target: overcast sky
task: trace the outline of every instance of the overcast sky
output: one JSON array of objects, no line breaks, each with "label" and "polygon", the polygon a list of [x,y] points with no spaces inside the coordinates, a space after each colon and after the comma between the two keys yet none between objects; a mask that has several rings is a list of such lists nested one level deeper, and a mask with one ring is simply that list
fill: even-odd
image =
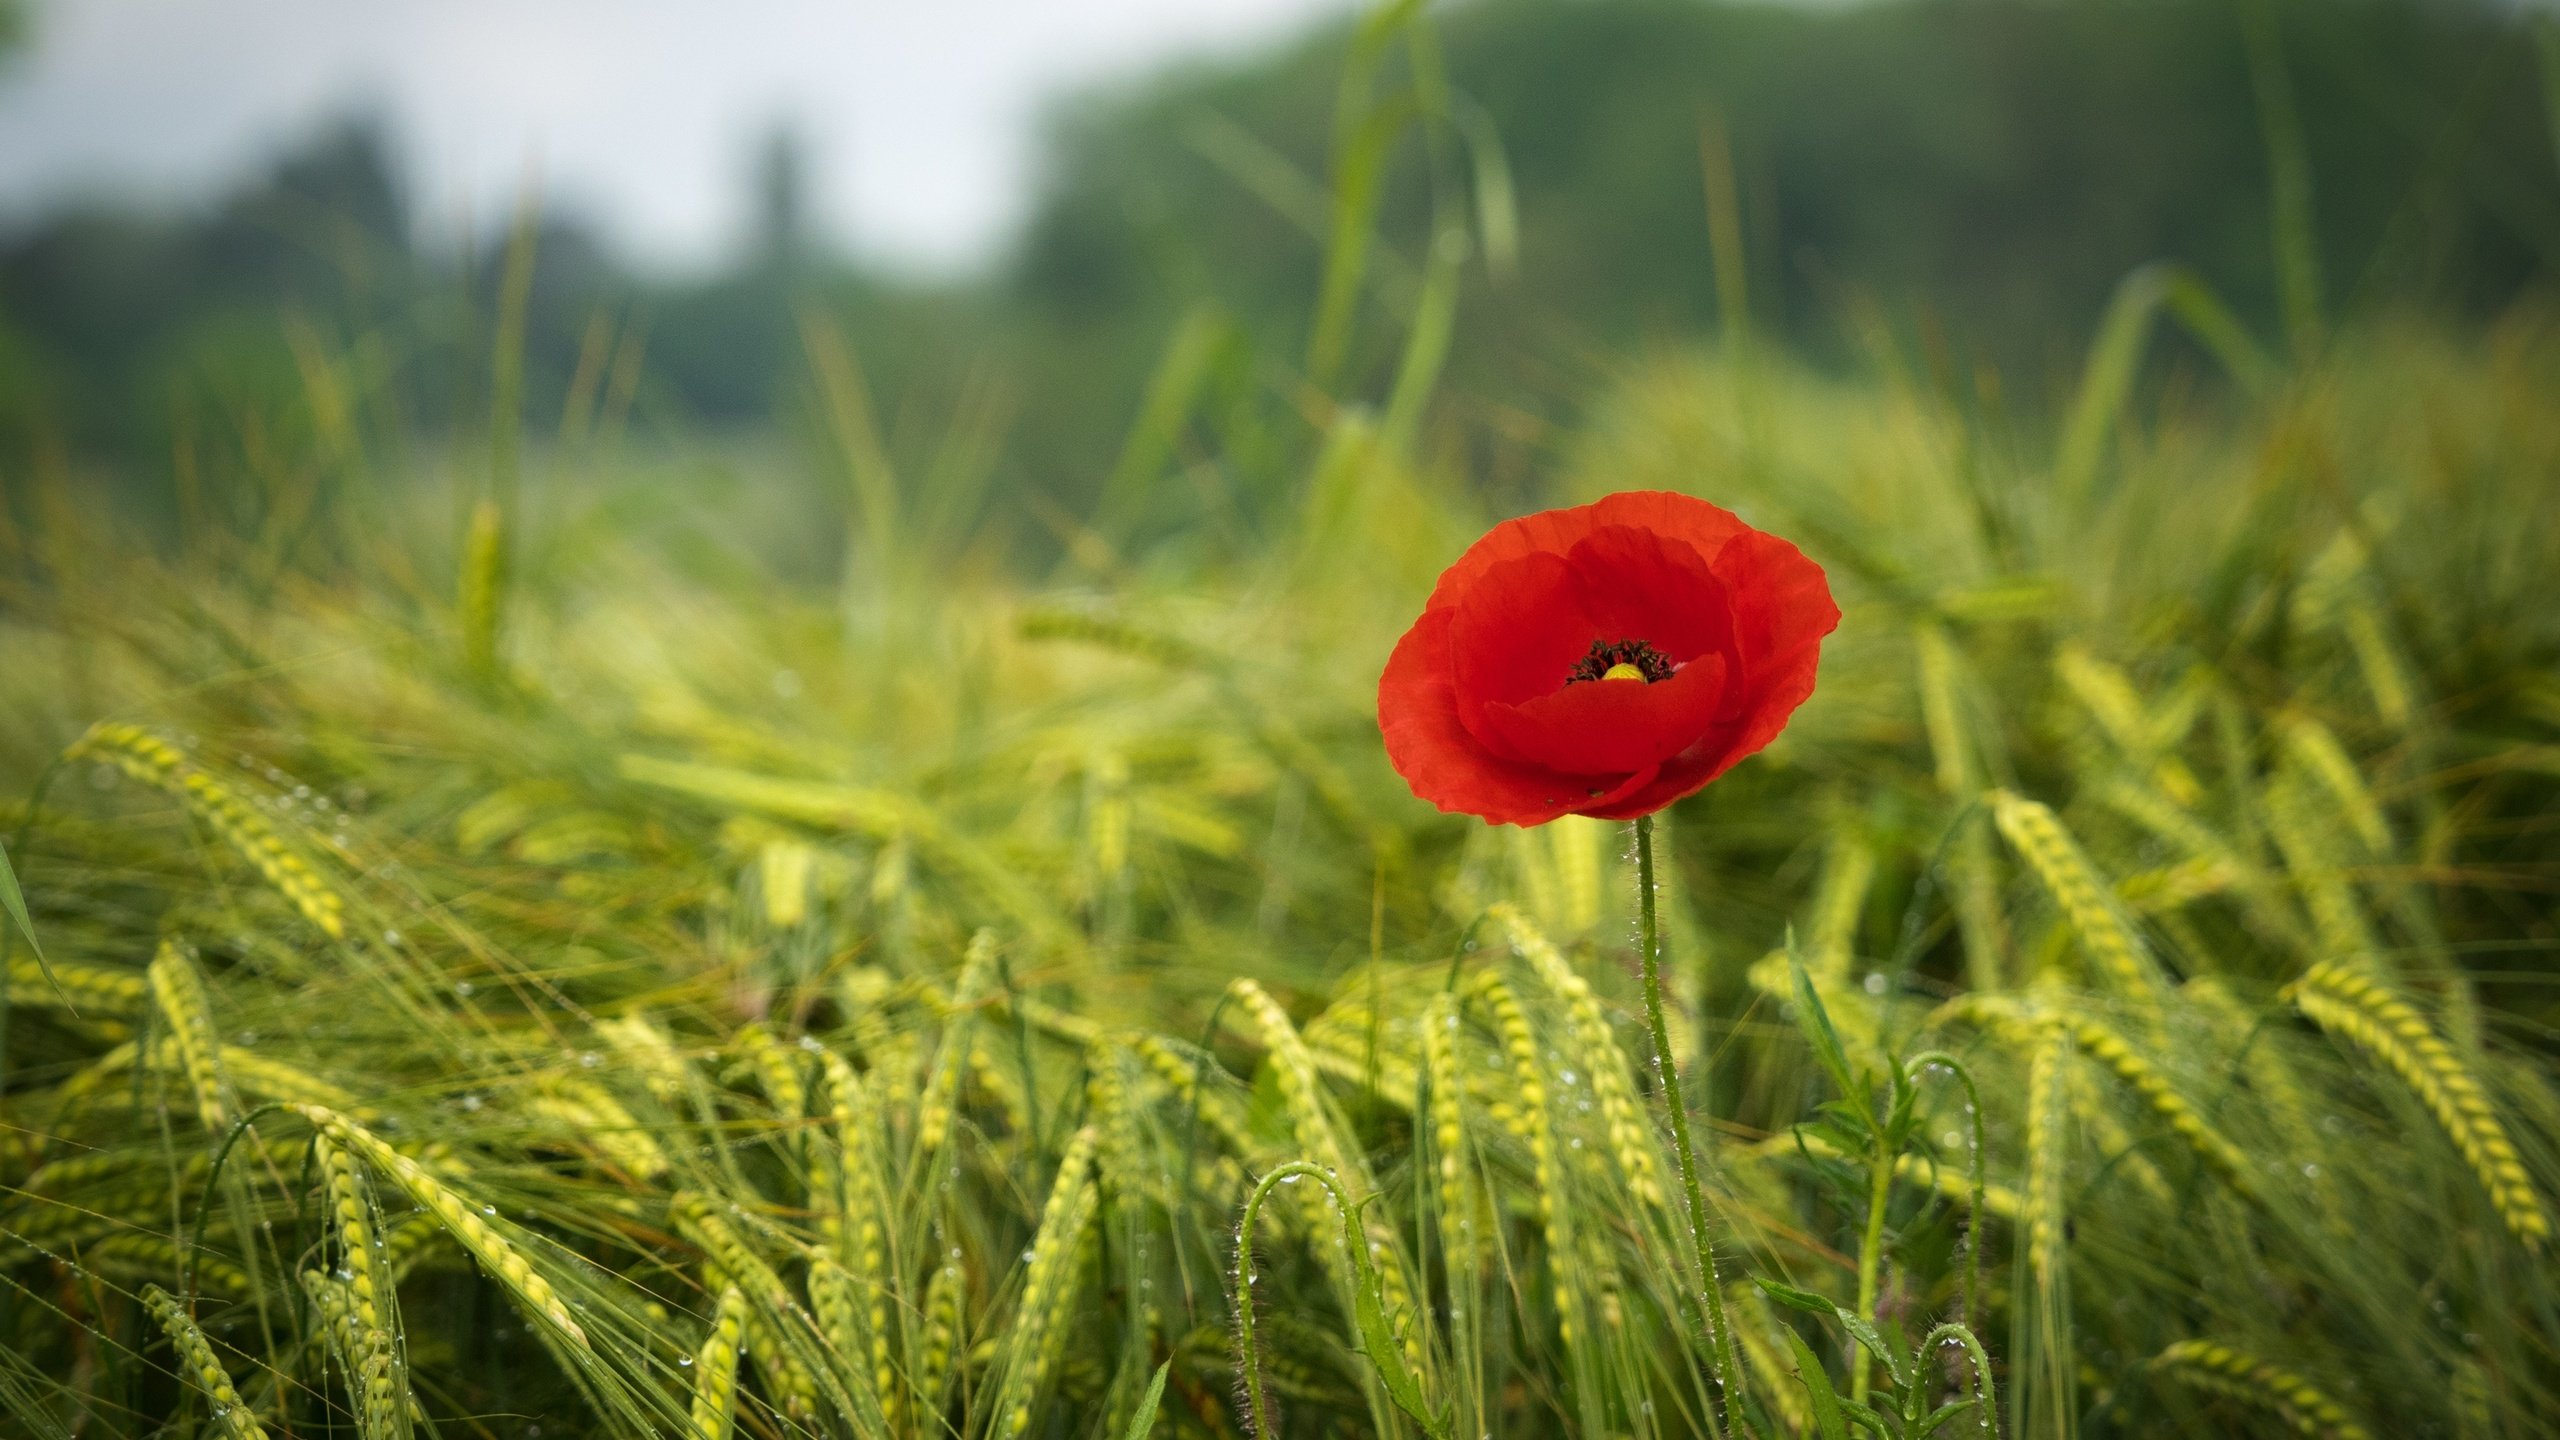
[{"label": "overcast sky", "polygon": [[321,119],[359,111],[384,116],[399,140],[425,226],[446,231],[503,213],[530,174],[562,205],[606,224],[635,258],[678,267],[711,262],[740,234],[744,211],[743,155],[778,120],[795,124],[808,139],[819,224],[869,257],[940,269],[963,266],[1001,244],[1031,194],[1039,108],[1051,97],[1189,55],[1232,53],[1353,7],[1354,0],[32,0],[32,42],[0,64],[0,220],[18,220],[67,194],[119,194],[182,202],[219,192]]}]

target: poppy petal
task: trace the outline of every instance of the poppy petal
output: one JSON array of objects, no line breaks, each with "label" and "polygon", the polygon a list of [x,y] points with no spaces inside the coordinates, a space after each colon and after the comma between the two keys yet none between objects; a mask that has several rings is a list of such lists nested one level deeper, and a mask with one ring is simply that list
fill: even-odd
[{"label": "poppy petal", "polygon": [[1623,803],[1630,796],[1646,789],[1652,785],[1659,773],[1660,765],[1653,765],[1640,770],[1623,781],[1614,789],[1592,801],[1590,806],[1580,813],[1590,813],[1591,809]]},{"label": "poppy petal", "polygon": [[1427,611],[1395,646],[1379,684],[1379,715],[1389,761],[1419,797],[1448,812],[1476,814],[1491,823],[1533,825],[1558,817],[1587,799],[1587,785],[1500,758],[1485,750],[1458,720],[1455,694],[1448,672],[1448,611]]},{"label": "poppy petal", "polygon": [[1713,728],[1725,697],[1727,668],[1721,655],[1706,655],[1691,662],[1665,681],[1603,680],[1570,684],[1521,704],[1486,704],[1479,720],[1499,743],[1494,748],[1525,762],[1570,775],[1612,778],[1659,765],[1688,749]]},{"label": "poppy petal", "polygon": [[1811,694],[1815,684],[1820,642],[1836,628],[1841,617],[1821,568],[1783,539],[1757,532],[1730,545],[1718,559],[1718,570],[1735,598],[1734,623],[1748,681],[1740,689],[1750,698],[1727,765],[1766,746],[1783,729],[1797,707]]},{"label": "poppy petal", "polygon": [[1647,530],[1688,543],[1703,556],[1714,557],[1729,540],[1751,530],[1731,512],[1691,496],[1665,491],[1631,491],[1611,495],[1588,505],[1543,511],[1500,523],[1477,541],[1441,577],[1426,608],[1438,608],[1453,602],[1479,582],[1484,572],[1501,562],[1539,553],[1563,555],[1599,527],[1618,526]]},{"label": "poppy petal", "polygon": [[1756,680],[1764,668],[1819,642],[1836,628],[1842,616],[1831,595],[1824,571],[1790,542],[1756,530],[1728,545],[1716,558],[1712,567],[1733,600],[1731,606],[1736,637]]},{"label": "poppy petal", "polygon": [[1488,704],[1521,702],[1552,692],[1564,684],[1596,633],[1581,604],[1586,588],[1564,556],[1536,553],[1490,568],[1484,580],[1448,608],[1451,669],[1462,719],[1481,737],[1491,739],[1480,723],[1481,708]]},{"label": "poppy petal", "polygon": [[1707,654],[1725,654],[1732,649],[1733,629],[1725,588],[1705,553],[1680,538],[1629,526],[1611,525],[1597,528],[1571,549],[1566,559],[1580,588],[1579,607],[1599,637],[1609,640],[1643,640],[1679,663]]},{"label": "poppy petal", "polygon": [[1576,812],[1614,820],[1650,813],[1701,788],[1774,740],[1815,686],[1821,640],[1835,629],[1841,617],[1821,568],[1785,540],[1756,531],[1728,545],[1715,564],[1732,597],[1737,644],[1745,657],[1743,680],[1727,689],[1743,701],[1743,709],[1688,751],[1668,761],[1650,785],[1614,804],[1600,803]]}]

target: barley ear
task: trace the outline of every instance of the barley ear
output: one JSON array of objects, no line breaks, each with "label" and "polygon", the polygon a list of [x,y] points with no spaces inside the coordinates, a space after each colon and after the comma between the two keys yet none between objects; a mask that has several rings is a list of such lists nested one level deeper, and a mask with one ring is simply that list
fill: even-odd
[{"label": "barley ear", "polygon": [[695,1376],[689,1411],[691,1440],[730,1440],[734,1424],[735,1396],[748,1305],[744,1294],[733,1284],[720,1291],[711,1327],[694,1359]]},{"label": "barley ear", "polygon": [[808,1090],[804,1070],[804,1054],[787,1047],[761,1022],[749,1022],[738,1029],[730,1044],[753,1073],[790,1145],[798,1144],[800,1127],[808,1112]]},{"label": "barley ear", "polygon": [[1526,1122],[1536,1212],[1546,1244],[1547,1264],[1557,1318],[1559,1340],[1569,1353],[1584,1343],[1577,1292],[1572,1282],[1576,1263],[1571,1212],[1556,1161],[1552,1116],[1536,1037],[1513,992],[1497,973],[1481,971],[1472,984],[1472,993],[1484,1006],[1502,1043],[1514,1096]]},{"label": "barley ear", "polygon": [[2278,717],[2278,728],[2291,760],[2326,789],[2348,826],[2369,854],[2390,854],[2393,836],[2380,804],[2341,741],[2332,730],[2307,713],[2295,710]]},{"label": "barley ear", "polygon": [[2034,1317],[2037,1343],[2025,1377],[2031,1384],[2020,1397],[2037,1416],[2069,1415],[2075,1411],[2073,1353],[2067,1283],[2067,1153],[2073,1044],[2067,1031],[2057,1022],[2041,1021],[2031,1050],[2027,1081],[2025,1218],[2028,1294],[2017,1302]]},{"label": "barley ear", "polygon": [[982,930],[975,934],[967,951],[929,1079],[917,1105],[916,1153],[921,1157],[934,1157],[947,1142],[962,1087],[970,1071],[975,1025],[975,1008],[987,989],[994,970],[996,942],[992,931]]},{"label": "barley ear", "polygon": [[2081,1051],[2116,1075],[2129,1088],[2221,1178],[2244,1196],[2257,1196],[2252,1169],[2247,1156],[2206,1121],[2163,1072],[2122,1037],[2104,1024],[2084,1018],[2070,1022],[2072,1034]]},{"label": "barley ear", "polygon": [[316,1106],[292,1106],[332,1141],[354,1152],[376,1171],[389,1177],[419,1206],[433,1215],[525,1309],[546,1322],[553,1331],[582,1350],[590,1348],[588,1339],[548,1281],[483,1215],[495,1215],[494,1207],[476,1208],[421,1166],[339,1112]]},{"label": "barley ear", "polygon": [[1427,1105],[1439,1206],[1438,1229],[1445,1265],[1453,1279],[1475,1274],[1481,1204],[1471,1172],[1463,1108],[1464,1092],[1455,1051],[1459,1018],[1454,1000],[1445,993],[1435,996],[1422,1017],[1421,1049],[1429,1092]]},{"label": "barley ear", "polygon": [[693,1191],[677,1193],[672,1208],[679,1232],[705,1255],[707,1284],[742,1290],[750,1301],[745,1320],[749,1351],[766,1377],[768,1393],[782,1399],[792,1411],[804,1415],[816,1415],[822,1403],[817,1380],[792,1349],[789,1335],[781,1328],[800,1310],[791,1292],[771,1266],[746,1242],[716,1203]]},{"label": "barley ear", "polygon": [[[842,1056],[830,1050],[821,1052],[829,1119],[836,1140],[832,1192],[819,1197],[819,1227],[833,1243],[834,1255],[813,1266],[810,1283],[824,1332],[858,1385],[868,1386],[891,1430],[900,1427],[904,1419],[903,1390],[892,1334],[895,1313],[888,1281],[893,1269],[888,1226],[892,1205],[877,1149],[881,1111],[872,1087]],[[822,1279],[831,1293],[819,1292]]]},{"label": "barley ear", "polygon": [[928,1284],[924,1304],[922,1344],[914,1387],[916,1401],[921,1413],[939,1417],[943,1412],[964,1330],[965,1275],[957,1259],[939,1265]]},{"label": "barley ear", "polygon": [[225,781],[198,765],[170,742],[132,725],[109,722],[96,725],[66,752],[66,758],[96,757],[135,779],[173,795],[246,860],[298,911],[331,939],[346,938],[345,902],[300,850],[286,842],[266,815]]},{"label": "barley ear", "polygon": [[1090,1175],[1100,1135],[1094,1126],[1085,1126],[1072,1138],[1061,1161],[1033,1241],[1017,1317],[1006,1342],[1007,1364],[991,1421],[997,1434],[1020,1437],[1030,1429],[1034,1410],[1052,1368],[1061,1319],[1072,1301],[1080,1242],[1099,1200]]},{"label": "barley ear", "polygon": [[662,1179],[673,1165],[653,1134],[604,1086],[578,1080],[562,1079],[551,1082],[550,1093],[536,1095],[526,1103],[528,1113],[556,1124],[582,1142],[598,1156],[634,1180],[648,1182]]},{"label": "barley ear", "polygon": [[2189,1339],[2171,1344],[2150,1362],[2154,1369],[2187,1384],[2274,1412],[2300,1434],[2335,1440],[2371,1440],[2370,1432],[2354,1420],[2342,1406],[2297,1373],[2219,1343]]},{"label": "barley ear", "polygon": [[1490,913],[1506,927],[1515,950],[1528,962],[1543,987],[1566,1005],[1571,1016],[1581,1067],[1588,1075],[1610,1139],[1610,1152],[1632,1193],[1648,1207],[1660,1209],[1665,1203],[1655,1134],[1635,1096],[1630,1080],[1632,1068],[1592,987],[1526,919],[1508,905],[1496,905]]},{"label": "barley ear", "polygon": [[6,964],[6,997],[8,1005],[66,1009],[83,1018],[109,1017],[127,1020],[140,1014],[152,1002],[147,980],[128,971],[58,959],[40,963],[33,955],[11,955]]},{"label": "barley ear", "polygon": [[393,1433],[406,1413],[401,1394],[405,1386],[395,1326],[395,1300],[372,1197],[354,1155],[323,1133],[314,1137],[315,1156],[322,1174],[325,1198],[338,1246],[339,1289],[347,1307],[350,1370],[356,1378],[360,1401],[359,1414],[368,1436]]},{"label": "barley ear", "polygon": [[2326,961],[2315,965],[2286,992],[2303,1014],[2326,1031],[2354,1045],[2395,1073],[2426,1106],[2476,1175],[2506,1225],[2528,1251],[2538,1252],[2551,1240],[2551,1222],[2516,1149],[2476,1079],[2418,1011],[2370,976]]},{"label": "barley ear", "polygon": [[252,1411],[241,1400],[205,1337],[178,1302],[156,1284],[146,1284],[141,1291],[142,1301],[174,1343],[184,1371],[209,1398],[215,1429],[230,1440],[265,1440],[266,1432]]},{"label": "barley ear", "polygon": [[2157,1039],[2163,1028],[2158,1007],[2164,987],[2156,966],[2110,897],[2111,891],[2049,806],[2002,789],[1991,794],[1995,826],[2051,896],[2090,960],[2104,973]]},{"label": "barley ear", "polygon": [[192,959],[175,941],[163,939],[147,971],[148,984],[165,1025],[182,1074],[192,1094],[199,1119],[209,1133],[219,1135],[227,1129],[232,1106],[221,1064],[221,1048],[206,986]]}]

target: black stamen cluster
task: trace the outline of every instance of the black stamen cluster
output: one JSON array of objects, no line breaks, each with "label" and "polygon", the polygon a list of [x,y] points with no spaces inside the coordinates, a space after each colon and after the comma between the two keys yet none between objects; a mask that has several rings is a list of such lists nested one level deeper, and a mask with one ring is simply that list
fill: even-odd
[{"label": "black stamen cluster", "polygon": [[1601,680],[1615,665],[1624,664],[1636,667],[1648,684],[1669,678],[1673,672],[1672,662],[1653,646],[1641,640],[1595,641],[1584,658],[1575,665],[1567,677],[1567,683]]}]

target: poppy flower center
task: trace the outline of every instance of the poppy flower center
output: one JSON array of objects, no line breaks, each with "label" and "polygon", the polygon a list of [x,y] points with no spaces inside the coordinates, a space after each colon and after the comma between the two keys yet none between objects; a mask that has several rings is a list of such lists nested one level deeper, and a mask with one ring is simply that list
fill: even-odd
[{"label": "poppy flower center", "polygon": [[1675,672],[1671,660],[1649,643],[1633,639],[1610,641],[1594,639],[1586,655],[1569,672],[1565,683],[1604,680],[1639,680],[1650,683],[1668,679]]}]

